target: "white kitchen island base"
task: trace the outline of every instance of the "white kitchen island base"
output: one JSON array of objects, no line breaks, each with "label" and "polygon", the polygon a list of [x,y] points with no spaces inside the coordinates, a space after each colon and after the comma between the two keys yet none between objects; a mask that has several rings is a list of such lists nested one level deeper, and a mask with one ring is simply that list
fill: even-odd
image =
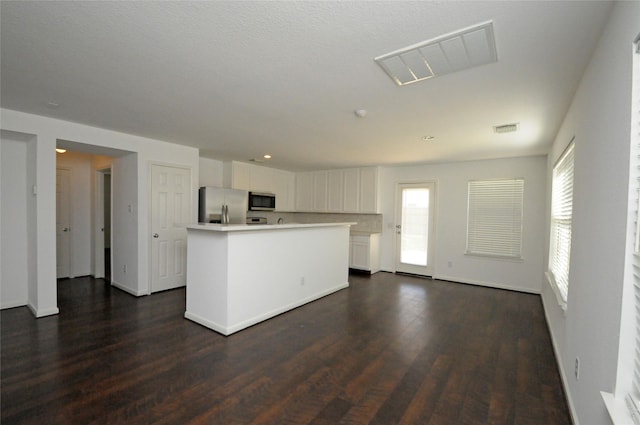
[{"label": "white kitchen island base", "polygon": [[185,317],[224,335],[228,335],[349,286],[348,279],[349,253],[349,228],[353,223],[323,223],[319,224],[247,225],[188,225],[186,309]]}]

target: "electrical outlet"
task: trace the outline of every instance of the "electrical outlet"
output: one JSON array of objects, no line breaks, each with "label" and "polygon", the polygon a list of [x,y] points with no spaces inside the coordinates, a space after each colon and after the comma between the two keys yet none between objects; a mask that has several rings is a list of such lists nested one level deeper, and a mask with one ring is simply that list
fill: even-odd
[{"label": "electrical outlet", "polygon": [[579,380],[580,372],[580,361],[579,357],[576,357],[575,361],[575,365],[574,370],[576,380]]},{"label": "electrical outlet", "polygon": [[305,285],[305,279],[306,278],[302,277],[300,279],[300,285],[303,286]]},{"label": "electrical outlet", "polygon": [[126,274],[127,272],[127,267],[126,265],[127,264],[123,265],[123,273]]},{"label": "electrical outlet", "polygon": [[452,268],[453,264],[453,263],[452,261],[448,261],[448,268]]}]

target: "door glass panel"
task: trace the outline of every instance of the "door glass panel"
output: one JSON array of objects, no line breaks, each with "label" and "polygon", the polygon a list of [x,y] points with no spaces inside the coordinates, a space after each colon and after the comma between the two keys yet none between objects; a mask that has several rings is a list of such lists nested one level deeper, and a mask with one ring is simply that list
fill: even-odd
[{"label": "door glass panel", "polygon": [[425,188],[403,188],[402,193],[401,251],[400,256],[401,263],[423,266],[427,266],[428,250],[429,202],[429,189]]}]

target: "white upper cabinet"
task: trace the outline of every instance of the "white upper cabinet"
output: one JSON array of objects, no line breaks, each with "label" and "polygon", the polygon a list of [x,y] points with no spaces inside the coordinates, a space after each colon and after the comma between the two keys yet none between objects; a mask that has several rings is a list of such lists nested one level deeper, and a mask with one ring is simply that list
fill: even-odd
[{"label": "white upper cabinet", "polygon": [[344,177],[343,181],[344,185],[343,192],[343,212],[360,212],[360,169],[356,168],[342,170]]},{"label": "white upper cabinet", "polygon": [[273,173],[273,192],[276,196],[276,211],[295,211],[295,174],[287,171],[272,169]]},{"label": "white upper cabinet", "polygon": [[230,161],[223,164],[223,187],[246,190],[251,190],[251,165],[245,163],[234,161]]},{"label": "white upper cabinet", "polygon": [[313,211],[314,203],[314,182],[313,173],[307,172],[296,173],[295,192],[295,207],[296,211]]},{"label": "white upper cabinet", "polygon": [[274,193],[273,182],[273,169],[267,167],[254,165],[250,165],[251,169],[251,181],[250,190],[253,191],[259,192]]},{"label": "white upper cabinet", "polygon": [[339,213],[378,213],[378,167],[367,167],[311,172],[296,173],[296,211],[309,211]]},{"label": "white upper cabinet", "polygon": [[324,212],[337,213],[379,213],[378,186],[379,173],[377,167],[368,167],[302,172],[296,173],[257,165],[234,161],[228,161],[223,163],[223,181],[224,187],[253,191],[274,193],[276,197],[276,211]]},{"label": "white upper cabinet", "polygon": [[327,211],[327,172],[325,171],[313,172],[313,210],[321,212]]},{"label": "white upper cabinet", "polygon": [[276,211],[295,211],[295,199],[296,174],[288,171],[234,161],[229,161],[224,163],[223,170],[223,183],[224,187],[259,192],[275,193],[276,197]]},{"label": "white upper cabinet", "polygon": [[377,167],[360,168],[360,180],[359,184],[360,192],[360,199],[359,212],[366,213],[377,213],[379,209],[378,204],[378,181],[379,175]]},{"label": "white upper cabinet", "polygon": [[343,170],[331,170],[327,172],[327,211],[344,211],[344,174]]}]

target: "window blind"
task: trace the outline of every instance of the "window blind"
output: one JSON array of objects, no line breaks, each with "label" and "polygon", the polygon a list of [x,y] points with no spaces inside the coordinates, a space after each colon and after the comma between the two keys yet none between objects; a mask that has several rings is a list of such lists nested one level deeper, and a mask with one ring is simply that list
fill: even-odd
[{"label": "window blind", "polygon": [[512,258],[521,258],[524,179],[502,179],[469,181],[468,186],[468,205],[467,254],[483,255]]},{"label": "window blind", "polygon": [[574,155],[575,145],[573,139],[554,167],[552,179],[551,231],[550,238],[549,270],[555,284],[564,302],[566,302],[568,293],[571,243],[573,192],[574,168]]},{"label": "window blind", "polygon": [[632,378],[632,388],[626,399],[632,417],[636,425],[640,425],[640,222],[639,218],[640,204],[640,33],[635,40],[635,53],[633,57],[632,76],[632,113],[630,149],[631,162],[630,171],[630,182],[634,187],[631,193],[635,193],[636,198],[631,200],[632,207],[629,211],[635,223],[635,237],[634,252],[632,258],[632,270],[634,287],[635,325],[636,334],[635,339],[634,367]]}]

